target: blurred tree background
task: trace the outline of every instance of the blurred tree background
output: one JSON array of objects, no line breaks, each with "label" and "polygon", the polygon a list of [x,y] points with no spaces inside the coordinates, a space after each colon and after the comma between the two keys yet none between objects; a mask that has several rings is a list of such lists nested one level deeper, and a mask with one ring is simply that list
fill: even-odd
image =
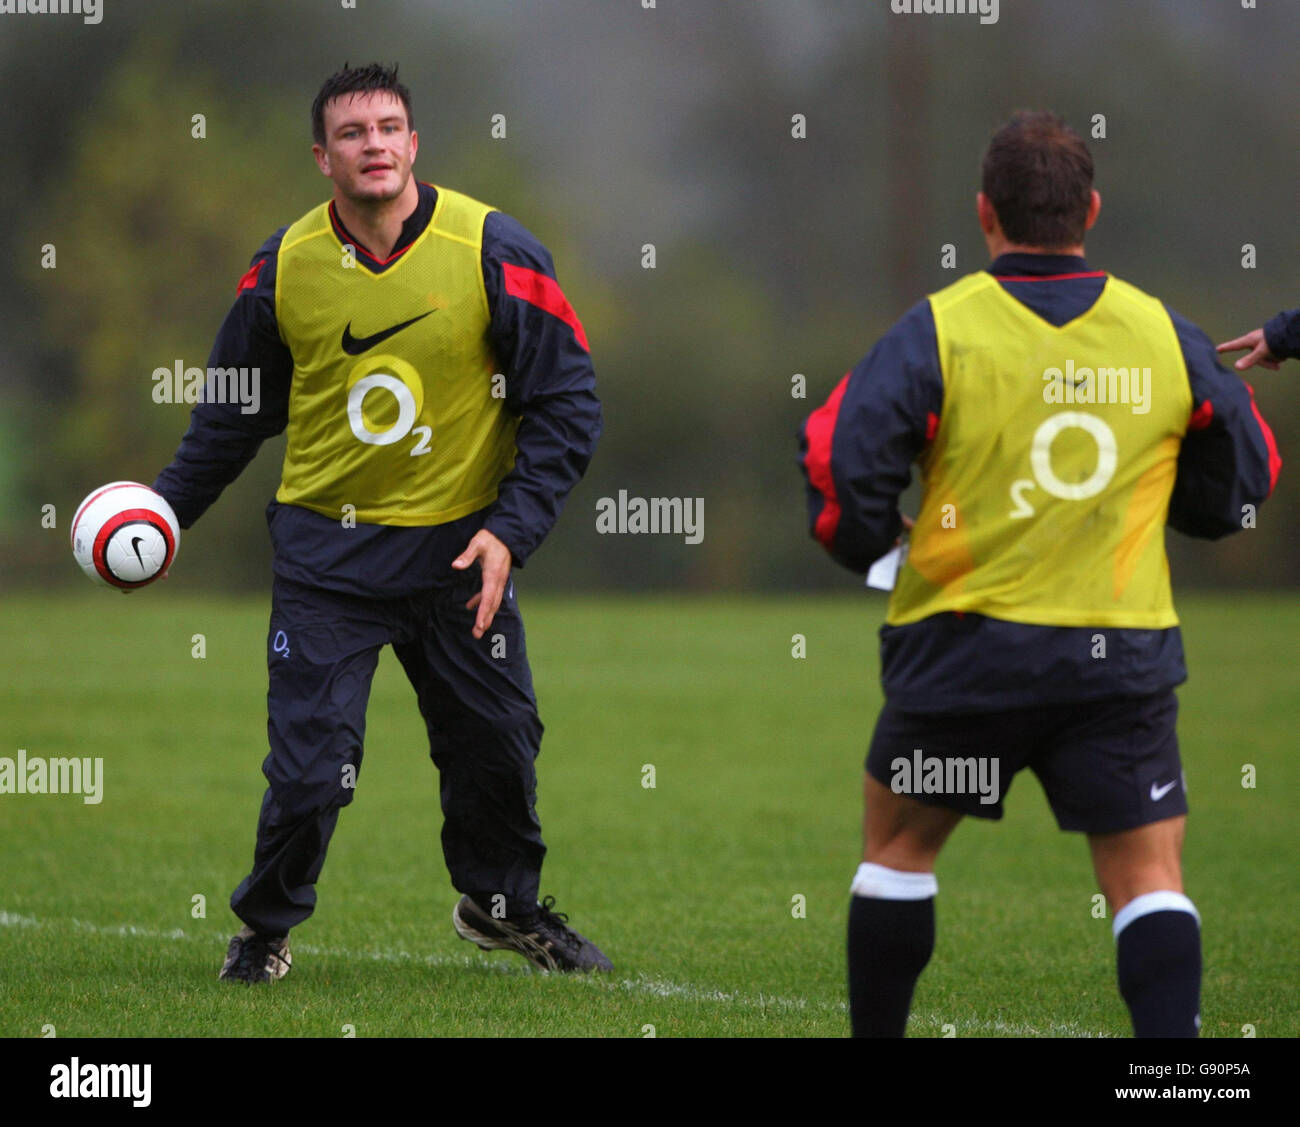
[{"label": "blurred tree background", "polygon": [[[117,477],[152,482],[187,426],[189,407],[152,402],[154,368],[202,365],[250,257],[266,236],[329,195],[310,157],[309,106],[322,79],[345,62],[398,61],[414,99],[421,178],[464,190],[516,216],[547,244],[590,339],[606,414],[606,437],[557,530],[526,571],[530,588],[792,590],[852,585],[808,537],[795,434],[801,420],[911,303],[987,262],[973,207],[981,153],[992,131],[1018,107],[1054,108],[1087,137],[1102,114],[1106,137],[1090,141],[1105,207],[1089,242],[1089,261],[1157,294],[1220,341],[1300,302],[1300,242],[1291,187],[1300,179],[1299,121],[1291,104],[1300,58],[1281,50],[1259,66],[1259,47],[1297,41],[1300,6],[1181,0],[1003,0],[999,19],[892,15],[885,0],[766,0],[759,2],[601,0],[336,0],[103,0],[103,22],[87,26],[78,16],[0,16],[0,144],[10,172],[1,181],[0,332],[0,544],[6,589],[83,582],[70,558],[66,533],[76,504],[92,487]],[[1300,433],[1300,363],[1250,376],[1289,465],[1256,530],[1211,546],[1168,534],[1178,586],[1290,586],[1300,570],[1295,444]],[[270,559],[262,512],[277,483],[283,440],[274,441],[185,538],[173,580],[195,589],[265,590]],[[595,502],[623,488],[633,495],[704,497],[705,541],[597,534]],[[941,268],[943,245],[957,247],[957,270]],[[56,529],[41,528],[42,505],[56,505]],[[507,137],[491,137],[491,115],[505,114]],[[791,397],[794,375],[807,378],[807,399]],[[1241,266],[1246,243],[1257,247],[1257,267]],[[192,115],[204,114],[206,137],[192,137]],[[56,247],[56,268],[42,268],[44,245]],[[795,114],[806,118],[806,139],[791,135]]]}]

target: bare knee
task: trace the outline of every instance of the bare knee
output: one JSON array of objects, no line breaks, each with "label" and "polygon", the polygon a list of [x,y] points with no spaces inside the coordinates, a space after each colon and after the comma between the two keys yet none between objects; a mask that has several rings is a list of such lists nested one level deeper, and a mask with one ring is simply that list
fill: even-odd
[{"label": "bare knee", "polygon": [[864,785],[864,861],[902,872],[932,872],[938,855],[952,830],[961,819],[961,813],[922,803],[908,796],[897,794],[868,775]]},{"label": "bare knee", "polygon": [[1089,842],[1099,886],[1115,913],[1137,897],[1153,891],[1183,892],[1181,865],[1181,851],[1185,826],[1185,815],[1119,833],[1089,836]]}]

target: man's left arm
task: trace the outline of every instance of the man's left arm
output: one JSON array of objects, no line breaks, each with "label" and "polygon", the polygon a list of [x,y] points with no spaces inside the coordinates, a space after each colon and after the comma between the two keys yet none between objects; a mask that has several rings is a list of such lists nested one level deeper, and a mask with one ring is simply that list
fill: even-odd
[{"label": "man's left arm", "polygon": [[513,218],[494,211],[485,220],[482,255],[484,278],[491,314],[491,336],[505,379],[505,407],[519,418],[514,466],[501,483],[483,526],[509,548],[514,566],[521,568],[556,523],[569,492],[585,473],[602,429],[601,407],[595,391],[595,376],[583,327],[559,286],[550,254],[543,245]]},{"label": "man's left arm", "polygon": [[1244,528],[1243,517],[1249,508],[1256,508],[1273,493],[1282,463],[1272,431],[1255,402],[1253,389],[1240,376],[1223,368],[1217,361],[1215,347],[1200,328],[1166,307],[1175,329],[1185,361],[1192,398],[1193,411],[1180,447],[1176,477],[1169,504],[1167,523],[1185,535],[1215,540]]},{"label": "man's left arm", "polygon": [[556,523],[569,492],[585,473],[602,430],[602,418],[585,331],[559,286],[550,254],[542,244],[516,220],[498,211],[485,218],[482,247],[483,278],[490,312],[490,336],[505,379],[505,408],[519,417],[514,466],[499,484],[497,499],[490,508],[482,527],[453,566],[464,570],[477,559],[483,571],[483,588],[466,606],[479,610],[473,635],[482,637],[498,608],[510,566],[522,567]]},{"label": "man's left arm", "polygon": [[491,316],[490,335],[505,378],[505,407],[518,416],[515,465],[502,481],[482,527],[453,566],[464,570],[477,559],[483,571],[483,588],[466,606],[478,610],[473,636],[481,637],[496,614],[511,564],[521,568],[554,526],[570,490],[585,473],[603,426],[585,332],[559,286],[549,252],[518,221],[494,211],[485,219],[482,251],[483,275]]}]

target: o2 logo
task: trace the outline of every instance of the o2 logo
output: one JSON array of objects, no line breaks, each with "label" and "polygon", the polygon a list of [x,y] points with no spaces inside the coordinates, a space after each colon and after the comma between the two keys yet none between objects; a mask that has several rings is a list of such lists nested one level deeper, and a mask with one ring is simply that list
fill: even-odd
[{"label": "o2 logo", "polygon": [[[355,438],[368,445],[392,446],[411,436],[416,438],[409,451],[410,457],[431,453],[432,427],[425,425],[414,425],[423,408],[424,390],[419,374],[412,365],[395,356],[376,356],[357,365],[349,376],[346,408],[349,425]],[[397,410],[395,421],[391,417],[394,402]]]},{"label": "o2 logo", "polygon": [[287,659],[291,656],[289,642],[285,630],[277,630],[272,641],[272,651]]},{"label": "o2 logo", "polygon": [[[1113,430],[1102,418],[1082,412],[1061,412],[1049,418],[1037,428],[1031,442],[1030,459],[1033,478],[1019,479],[1011,483],[1010,494],[1014,506],[1008,515],[1011,519],[1024,519],[1035,515],[1035,510],[1023,494],[1036,487],[1055,497],[1065,500],[1085,500],[1101,492],[1113,478],[1118,462],[1117,442]],[[1076,483],[1063,482],[1054,472],[1051,453],[1052,443],[1059,434],[1070,429],[1081,429],[1092,437],[1097,447],[1097,463],[1092,473],[1086,480]]]}]

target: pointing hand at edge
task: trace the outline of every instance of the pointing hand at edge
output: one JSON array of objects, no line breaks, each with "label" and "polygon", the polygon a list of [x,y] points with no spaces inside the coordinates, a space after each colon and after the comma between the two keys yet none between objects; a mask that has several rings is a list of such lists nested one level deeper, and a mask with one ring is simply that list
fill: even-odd
[{"label": "pointing hand at edge", "polygon": [[1270,353],[1262,327],[1258,328],[1244,335],[1216,346],[1216,351],[1221,353],[1246,349],[1252,350],[1247,355],[1238,359],[1234,364],[1235,370],[1244,371],[1257,364],[1269,370],[1278,370],[1280,366],[1279,360]]}]

